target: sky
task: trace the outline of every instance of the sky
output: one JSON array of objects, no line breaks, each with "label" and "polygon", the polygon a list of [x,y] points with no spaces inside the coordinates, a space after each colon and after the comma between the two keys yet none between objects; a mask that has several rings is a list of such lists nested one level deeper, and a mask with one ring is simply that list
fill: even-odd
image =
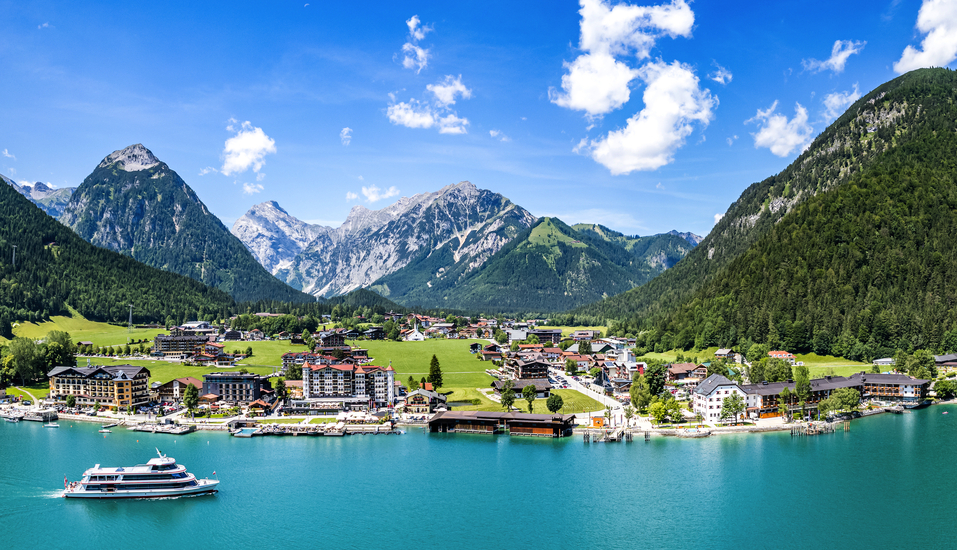
[{"label": "sky", "polygon": [[140,142],[181,176],[228,227],[255,204],[273,199],[299,220],[337,226],[356,204],[378,210],[400,198],[465,181],[504,195],[537,216],[557,216],[567,223],[599,223],[627,234],[647,235],[675,229],[705,235],[747,186],[779,172],[856,99],[906,71],[929,66],[955,67],[957,52],[957,0],[780,1],[618,3],[598,0],[522,2],[273,2],[0,2],[0,172],[19,182],[42,181],[58,187],[79,185],[107,154]]}]

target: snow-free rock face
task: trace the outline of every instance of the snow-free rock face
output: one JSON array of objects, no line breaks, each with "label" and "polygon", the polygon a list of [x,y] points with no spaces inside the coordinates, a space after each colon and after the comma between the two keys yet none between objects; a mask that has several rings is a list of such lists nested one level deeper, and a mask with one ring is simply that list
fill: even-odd
[{"label": "snow-free rock face", "polygon": [[279,282],[261,266],[239,239],[232,235],[178,174],[141,145],[137,144],[112,153],[103,160],[75,191],[60,220],[92,244],[128,255],[148,265],[187,276],[227,292],[240,301],[274,300],[289,301],[307,301],[312,299]]},{"label": "snow-free rock face", "polygon": [[116,163],[117,167],[128,172],[140,171],[155,167],[161,162],[146,148],[141,144],[134,144],[121,150],[115,151],[109,155],[99,164],[98,168],[103,168]]},{"label": "snow-free rock face", "polygon": [[[534,224],[536,217],[499,194],[477,188],[469,182],[460,182],[435,192],[404,197],[391,206],[376,211],[360,206],[354,207],[345,221],[339,228],[323,231],[296,256],[288,267],[277,270],[275,275],[294,287],[317,296],[339,295],[369,285],[378,279],[411,264],[423,266],[421,271],[430,273],[438,269],[461,274],[479,268],[486,260],[520,232]],[[252,249],[256,242],[254,236],[240,237]],[[389,288],[374,288],[380,293],[389,296]]]},{"label": "snow-free rock face", "polygon": [[243,242],[261,264],[269,271],[274,274],[291,266],[293,260],[306,246],[320,235],[333,231],[333,228],[305,223],[290,215],[274,201],[268,201],[254,206],[234,223],[231,232]]},{"label": "snow-free rock face", "polygon": [[25,196],[49,215],[56,218],[60,216],[76,188],[75,187],[55,188],[40,182],[32,184],[25,183],[21,185],[4,176],[0,175],[0,179]]}]

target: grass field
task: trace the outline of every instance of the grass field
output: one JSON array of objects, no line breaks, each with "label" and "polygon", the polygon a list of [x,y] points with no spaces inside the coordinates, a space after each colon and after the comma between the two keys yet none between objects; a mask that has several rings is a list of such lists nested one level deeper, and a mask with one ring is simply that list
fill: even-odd
[{"label": "grass field", "polygon": [[607,335],[607,327],[603,326],[579,327],[555,326],[536,326],[535,329],[561,329],[563,336],[569,336],[574,332],[580,330],[596,330],[601,331],[603,337]]},{"label": "grass field", "polygon": [[224,342],[226,351],[239,350],[243,352],[251,346],[254,355],[238,363],[240,366],[256,366],[277,367],[282,365],[282,355],[288,352],[308,352],[306,345],[292,345],[289,340],[272,340],[268,341],[248,341]]},{"label": "grass field", "polygon": [[[457,388],[447,396],[449,403],[461,402],[466,400],[479,399],[481,403],[477,405],[452,405],[452,410],[468,411],[472,410],[485,411],[503,411],[502,404],[492,401],[476,390]],[[564,404],[563,410],[565,414],[571,414],[584,413],[603,410],[604,406],[595,400],[573,389],[551,390],[562,397]],[[538,414],[550,414],[546,406],[546,399],[538,398],[533,403],[533,413]],[[523,412],[528,412],[527,401],[518,397],[513,405]]]},{"label": "grass field", "polygon": [[[44,382],[22,387],[37,399],[44,399],[50,392],[48,383]],[[6,387],[6,393],[9,395],[19,395],[22,399],[29,400],[33,399],[30,395],[20,389],[20,387],[11,387]]]},{"label": "grass field", "polygon": [[309,424],[314,424],[333,423],[337,421],[336,417],[321,417],[315,418],[310,419]]},{"label": "grass field", "polygon": [[[151,342],[157,333],[166,333],[164,329],[135,329],[129,333],[127,327],[116,326],[105,323],[90,321],[76,314],[72,317],[55,316],[49,321],[41,323],[19,323],[13,330],[15,336],[38,339],[43,337],[52,330],[59,330],[68,332],[74,342],[83,341],[90,341],[99,346],[109,346],[121,344],[125,344],[130,340],[138,340],[145,339]],[[0,338],[3,343],[6,339]]]},{"label": "grass field", "polygon": [[434,353],[439,361],[443,375],[444,389],[488,387],[494,379],[483,371],[492,367],[491,363],[478,360],[476,355],[469,353],[470,344],[476,342],[486,344],[485,340],[462,340],[430,339],[420,342],[360,341],[356,344],[369,350],[369,357],[374,359],[373,364],[385,367],[391,363],[396,372],[396,379],[406,384],[410,374],[416,381],[428,375],[431,358]]}]

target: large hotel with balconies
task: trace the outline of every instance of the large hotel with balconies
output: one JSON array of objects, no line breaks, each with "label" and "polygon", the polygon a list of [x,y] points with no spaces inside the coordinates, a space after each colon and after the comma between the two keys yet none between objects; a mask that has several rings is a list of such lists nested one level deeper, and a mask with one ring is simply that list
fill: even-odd
[{"label": "large hotel with balconies", "polygon": [[92,405],[98,402],[104,406],[123,408],[131,406],[135,407],[149,402],[149,372],[146,368],[129,365],[73,367],[67,366],[57,367],[48,373],[50,389],[49,398],[62,402],[70,395],[74,395],[78,405]]}]

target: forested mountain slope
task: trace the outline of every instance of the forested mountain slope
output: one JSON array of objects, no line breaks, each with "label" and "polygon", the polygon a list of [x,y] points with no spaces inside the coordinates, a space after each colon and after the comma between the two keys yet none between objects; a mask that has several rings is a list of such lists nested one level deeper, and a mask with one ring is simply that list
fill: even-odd
[{"label": "forested mountain slope", "polygon": [[[10,186],[0,184],[0,335],[11,337],[11,321],[34,321],[53,315],[69,315],[70,305],[86,318],[99,321],[123,321],[129,318],[129,304],[133,304],[134,322],[155,321],[171,315],[177,318],[190,317],[212,313],[225,318],[235,303],[227,294],[186,277],[146,266],[127,256],[92,245],[55,220]],[[14,267],[14,246],[16,255]]]},{"label": "forested mountain slope", "polygon": [[[643,330],[638,346],[649,348],[728,346],[760,342],[794,351],[812,351],[862,359],[890,354],[895,349],[957,350],[957,280],[952,275],[957,268],[957,73],[944,69],[926,69],[912,72],[884,84],[857,102],[815,141],[813,146],[783,173],[749,188],[699,248],[653,282],[612,302],[591,305],[588,310],[622,318],[628,331]],[[655,290],[666,298],[657,303],[649,293]]]},{"label": "forested mountain slope", "polygon": [[810,147],[782,172],[748,187],[703,241],[680,262],[648,283],[623,294],[577,309],[574,313],[624,321],[631,327],[646,326],[660,314],[671,312],[718,277],[736,277],[724,269],[771,230],[786,216],[812,197],[837,189],[884,162],[889,154],[909,143],[925,144],[928,134],[954,131],[953,103],[955,95],[955,72],[944,69],[924,69],[909,73],[882,85],[859,100],[814,140]]},{"label": "forested mountain slope", "polygon": [[240,301],[268,300],[299,301],[315,300],[276,279],[261,266],[239,239],[232,235],[216,216],[212,214],[194,192],[177,174],[139,143],[108,155],[75,191],[60,220],[89,242],[130,256],[148,265],[187,276],[225,291]]}]

